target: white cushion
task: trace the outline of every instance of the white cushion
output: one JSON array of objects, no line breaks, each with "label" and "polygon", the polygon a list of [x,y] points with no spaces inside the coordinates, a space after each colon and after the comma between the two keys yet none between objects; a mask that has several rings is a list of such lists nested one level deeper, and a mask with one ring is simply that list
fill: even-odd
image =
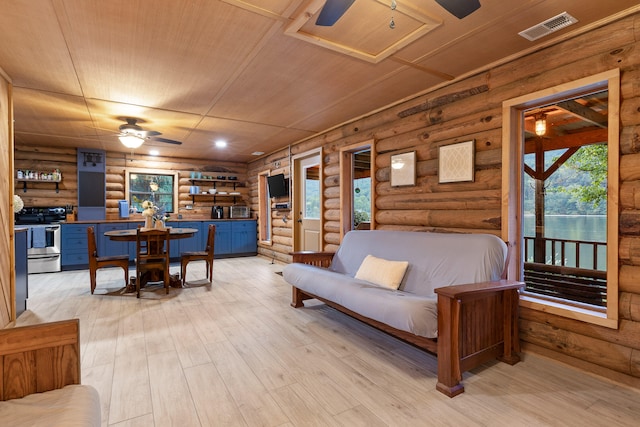
[{"label": "white cushion", "polygon": [[382,286],[393,289],[398,289],[408,266],[408,261],[391,261],[376,257],[372,255],[367,255],[360,266],[355,276],[356,279],[364,280]]}]

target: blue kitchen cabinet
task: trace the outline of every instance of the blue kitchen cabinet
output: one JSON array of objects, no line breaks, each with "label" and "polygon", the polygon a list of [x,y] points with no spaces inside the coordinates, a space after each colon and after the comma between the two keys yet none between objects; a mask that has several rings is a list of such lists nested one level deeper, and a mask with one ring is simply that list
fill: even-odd
[{"label": "blue kitchen cabinet", "polygon": [[206,244],[208,229],[208,225],[212,224],[216,225],[216,230],[214,248],[215,257],[216,256],[230,255],[232,246],[231,242],[232,236],[231,227],[231,223],[227,221],[203,221],[200,225],[200,244],[203,250]]},{"label": "blue kitchen cabinet", "polygon": [[109,231],[124,230],[128,229],[130,223],[100,223],[97,227],[96,234],[98,242],[98,252],[99,256],[111,256],[127,254],[129,253],[129,242],[116,241],[112,240],[103,234]]},{"label": "blue kitchen cabinet", "polygon": [[[173,252],[174,244],[179,250],[179,254],[184,252],[203,251],[205,250],[206,240],[206,234],[208,231],[207,226],[201,229],[201,222],[180,222],[172,223],[170,222],[166,224],[175,228],[191,228],[199,230],[192,237],[181,239],[171,241],[171,252]],[[204,238],[202,238],[204,234]]]},{"label": "blue kitchen cabinet", "polygon": [[62,269],[72,269],[85,268],[88,264],[87,228],[91,226],[96,227],[96,224],[86,223],[88,224],[61,224],[61,263]]},{"label": "blue kitchen cabinet", "polygon": [[248,221],[236,221],[232,222],[231,232],[232,234],[232,245],[231,250],[233,254],[255,254],[257,251],[257,236],[256,221],[252,220]]},{"label": "blue kitchen cabinet", "polygon": [[27,248],[27,229],[16,229],[14,237],[15,253],[15,292],[16,318],[27,309],[28,287],[28,271]]}]

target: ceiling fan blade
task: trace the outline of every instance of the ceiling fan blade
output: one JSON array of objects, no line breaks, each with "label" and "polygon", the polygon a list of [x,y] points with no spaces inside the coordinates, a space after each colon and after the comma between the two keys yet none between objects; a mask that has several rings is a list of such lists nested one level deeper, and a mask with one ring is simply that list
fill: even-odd
[{"label": "ceiling fan blade", "polygon": [[442,6],[446,10],[450,13],[455,16],[459,19],[462,19],[470,14],[480,8],[480,0],[436,0],[436,2]]},{"label": "ceiling fan blade", "polygon": [[156,131],[150,130],[148,131],[140,131],[139,133],[141,137],[146,138],[158,136],[162,134],[163,133]]},{"label": "ceiling fan blade", "polygon": [[149,140],[154,141],[165,143],[173,144],[177,145],[181,145],[182,143],[182,142],[174,140],[163,138],[158,137],[154,137]]},{"label": "ceiling fan blade", "polygon": [[327,0],[320,13],[316,21],[316,25],[323,26],[331,26],[335,24],[342,16],[353,3],[356,0]]}]

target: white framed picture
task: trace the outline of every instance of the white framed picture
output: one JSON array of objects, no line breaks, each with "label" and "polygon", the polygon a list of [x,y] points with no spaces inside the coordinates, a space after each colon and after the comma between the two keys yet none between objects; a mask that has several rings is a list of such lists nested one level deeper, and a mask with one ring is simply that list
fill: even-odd
[{"label": "white framed picture", "polygon": [[468,181],[474,181],[475,157],[474,149],[475,145],[475,140],[459,143],[439,147],[439,183],[459,182]]},{"label": "white framed picture", "polygon": [[403,186],[411,186],[416,184],[416,151],[404,153],[391,156],[391,171],[390,182],[392,187]]}]

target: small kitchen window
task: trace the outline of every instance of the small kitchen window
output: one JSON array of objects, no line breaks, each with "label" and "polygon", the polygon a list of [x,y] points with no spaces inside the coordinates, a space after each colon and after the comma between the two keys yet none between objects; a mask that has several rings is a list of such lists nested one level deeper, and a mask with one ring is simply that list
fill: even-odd
[{"label": "small kitchen window", "polygon": [[146,201],[150,201],[156,206],[160,212],[169,213],[173,213],[178,211],[178,205],[177,201],[178,191],[178,173],[173,172],[169,173],[145,169],[126,169],[126,199],[128,200],[130,209],[136,212],[143,212],[142,203]]}]

